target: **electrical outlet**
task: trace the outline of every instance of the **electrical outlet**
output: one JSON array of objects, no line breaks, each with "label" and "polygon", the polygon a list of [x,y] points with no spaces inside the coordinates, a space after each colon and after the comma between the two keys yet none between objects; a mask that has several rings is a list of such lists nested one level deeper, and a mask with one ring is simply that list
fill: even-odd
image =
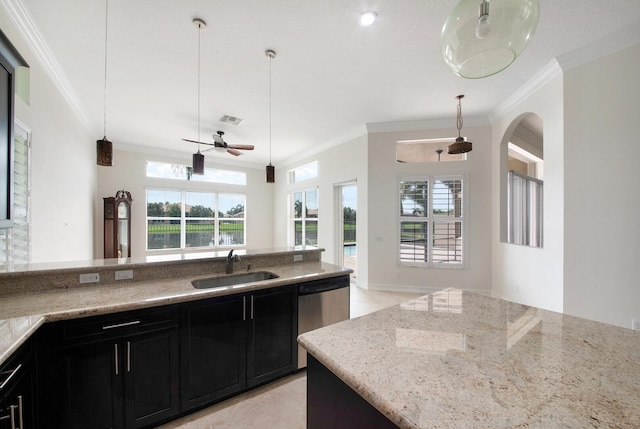
[{"label": "electrical outlet", "polygon": [[632,329],[635,330],[640,331],[640,319],[632,319]]},{"label": "electrical outlet", "polygon": [[294,257],[294,262],[299,262],[303,260],[303,255],[301,254],[295,254]]},{"label": "electrical outlet", "polygon": [[84,283],[92,283],[99,282],[99,273],[87,273],[85,274],[80,274],[79,277],[79,283],[83,284]]},{"label": "electrical outlet", "polygon": [[120,271],[116,271],[115,274],[115,280],[133,279],[133,270],[122,270]]}]

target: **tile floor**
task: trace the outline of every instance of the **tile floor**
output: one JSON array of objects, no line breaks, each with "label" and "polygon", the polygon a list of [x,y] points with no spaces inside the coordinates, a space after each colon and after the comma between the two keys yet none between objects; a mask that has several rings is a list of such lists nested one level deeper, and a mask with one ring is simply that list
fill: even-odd
[{"label": "tile floor", "polygon": [[[161,426],[161,429],[245,429],[262,428],[285,429],[306,429],[306,372],[302,371],[295,374],[202,410],[190,415]],[[351,318],[358,317],[411,299],[420,295],[413,293],[403,293],[368,291],[351,286]]]}]

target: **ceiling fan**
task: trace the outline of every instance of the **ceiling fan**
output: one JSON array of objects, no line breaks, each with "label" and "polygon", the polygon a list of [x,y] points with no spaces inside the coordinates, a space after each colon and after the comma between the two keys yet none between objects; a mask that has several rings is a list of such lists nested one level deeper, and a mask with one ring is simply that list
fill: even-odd
[{"label": "ceiling fan", "polygon": [[243,155],[239,150],[253,150],[255,145],[230,145],[223,140],[224,131],[218,131],[213,135],[214,143],[209,143],[197,141],[198,140],[181,139],[188,142],[212,146],[214,147],[201,151],[206,152],[218,148],[225,149],[229,153],[235,156]]}]

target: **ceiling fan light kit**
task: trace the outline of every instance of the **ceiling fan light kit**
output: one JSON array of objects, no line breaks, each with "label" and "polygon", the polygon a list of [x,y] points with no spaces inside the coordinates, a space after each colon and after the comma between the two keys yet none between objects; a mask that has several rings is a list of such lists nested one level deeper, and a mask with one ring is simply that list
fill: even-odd
[{"label": "ceiling fan light kit", "polygon": [[113,151],[112,142],[106,139],[107,117],[107,63],[108,17],[108,0],[105,0],[105,39],[104,62],[104,91],[103,126],[104,135],[102,139],[96,141],[97,159],[97,165],[102,166],[112,166],[113,158]]},{"label": "ceiling fan light kit", "polygon": [[464,78],[475,79],[491,76],[505,69],[514,62],[532,40],[539,18],[539,0],[461,0],[455,7],[443,26],[441,33],[441,55],[446,65],[457,75]]},{"label": "ceiling fan light kit", "polygon": [[461,135],[461,131],[463,124],[461,103],[461,99],[464,98],[464,95],[459,95],[455,97],[458,101],[457,114],[457,128],[459,134],[455,142],[448,146],[448,154],[461,154],[469,152],[472,150],[472,142],[466,141]]}]

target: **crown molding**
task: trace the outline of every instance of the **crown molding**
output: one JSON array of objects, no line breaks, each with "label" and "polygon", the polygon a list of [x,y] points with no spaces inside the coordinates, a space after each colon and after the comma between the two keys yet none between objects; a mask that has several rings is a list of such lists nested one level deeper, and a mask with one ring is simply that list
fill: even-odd
[{"label": "crown molding", "polygon": [[503,102],[499,104],[493,112],[489,116],[489,120],[491,124],[495,124],[499,120],[516,107],[532,94],[556,77],[562,74],[562,70],[556,59],[553,59],[548,63],[522,86]]},{"label": "crown molding", "polygon": [[621,30],[609,36],[603,38],[592,43],[557,57],[558,62],[563,71],[567,71],[595,60],[631,47],[640,43],[640,25],[637,23]]},{"label": "crown molding", "polygon": [[304,153],[299,153],[278,162],[281,166],[287,166],[305,159],[309,157],[325,151],[332,148],[348,142],[356,138],[366,135],[367,131],[364,126],[357,126],[351,130],[322,144],[316,145],[313,149],[305,151]]},{"label": "crown molding", "polygon": [[[415,131],[426,130],[447,129],[455,127],[455,117],[444,119],[431,119],[417,120],[397,121],[370,123],[366,123],[366,129],[369,134],[377,133],[392,132]],[[465,127],[481,127],[490,125],[488,118],[481,116],[470,117],[464,116],[464,123]]]},{"label": "crown molding", "polygon": [[63,70],[34,23],[29,13],[20,0],[0,0],[0,4],[5,11],[7,15],[38,60],[42,65],[45,71],[51,78],[63,97],[68,103],[84,128],[91,135],[97,135],[95,130],[87,116],[86,110],[80,101]]}]

